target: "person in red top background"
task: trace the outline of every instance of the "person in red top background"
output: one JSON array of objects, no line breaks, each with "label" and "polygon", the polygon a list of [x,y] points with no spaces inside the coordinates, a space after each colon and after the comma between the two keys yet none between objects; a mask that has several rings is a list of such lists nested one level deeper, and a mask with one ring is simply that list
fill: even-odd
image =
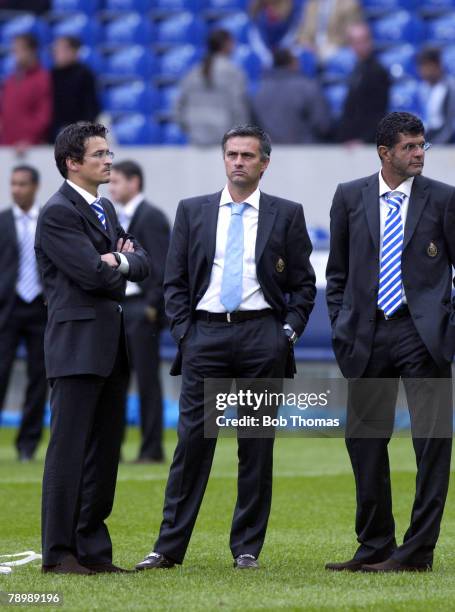
[{"label": "person in red top background", "polygon": [[15,72],[7,78],[4,84],[1,99],[0,139],[2,145],[15,145],[20,148],[47,142],[49,129],[52,117],[52,88],[50,75],[40,64],[38,57],[38,42],[32,34],[22,34],[15,37],[13,43],[13,54],[15,58]]}]

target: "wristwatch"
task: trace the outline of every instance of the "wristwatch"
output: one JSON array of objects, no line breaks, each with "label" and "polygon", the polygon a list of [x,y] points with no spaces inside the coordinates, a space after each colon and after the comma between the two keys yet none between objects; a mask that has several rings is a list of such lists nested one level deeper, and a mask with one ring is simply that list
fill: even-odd
[{"label": "wristwatch", "polygon": [[289,324],[286,323],[283,327],[285,333],[288,337],[288,339],[291,344],[295,344],[298,338],[298,336],[296,333]]}]

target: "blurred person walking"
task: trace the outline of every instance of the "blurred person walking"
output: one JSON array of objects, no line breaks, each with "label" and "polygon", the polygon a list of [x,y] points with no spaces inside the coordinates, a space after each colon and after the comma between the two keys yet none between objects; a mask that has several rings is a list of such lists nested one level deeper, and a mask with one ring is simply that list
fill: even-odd
[{"label": "blurred person walking", "polygon": [[24,341],[26,352],[26,389],[22,412],[22,419],[15,442],[19,460],[23,462],[31,460],[34,456],[41,437],[47,389],[47,383],[44,362],[44,333],[47,315],[34,249],[35,236],[39,207],[36,197],[39,186],[39,174],[35,168],[25,165],[21,165],[14,168],[11,175],[11,194],[14,206],[0,213],[0,232],[2,236],[2,248],[0,252],[0,331],[0,412],[4,407],[5,398],[12,369],[19,344]]}]

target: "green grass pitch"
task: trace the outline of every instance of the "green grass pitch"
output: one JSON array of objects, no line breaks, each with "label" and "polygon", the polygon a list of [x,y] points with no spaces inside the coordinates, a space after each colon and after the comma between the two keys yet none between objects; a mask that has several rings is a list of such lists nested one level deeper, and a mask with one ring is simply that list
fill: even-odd
[{"label": "green grass pitch", "polygon": [[[324,562],[349,559],[355,548],[353,529],[354,511],[354,483],[343,439],[278,438],[275,447],[275,474],[272,512],[259,571],[234,571],[228,544],[229,529],[235,500],[236,480],[236,441],[225,437],[219,441],[208,488],[184,564],[176,569],[144,572],[130,575],[82,577],[41,575],[39,562],[17,568],[10,576],[0,575],[0,590],[10,592],[61,592],[64,599],[61,609],[88,612],[95,610],[167,610],[211,612],[215,610],[365,610],[447,611],[455,609],[455,494],[451,486],[432,574],[398,575],[332,574],[324,570]],[[129,431],[124,451],[125,462],[120,466],[115,506],[109,524],[114,547],[114,562],[131,569],[151,548],[159,527],[168,465],[155,467],[127,464],[136,452],[138,433],[135,429]],[[4,429],[0,434],[0,554],[40,549],[40,489],[44,443],[37,462],[25,465],[16,462],[12,444],[14,431]],[[391,444],[394,510],[399,541],[407,527],[414,490],[415,466],[410,439],[395,439]],[[175,432],[168,432],[166,438],[167,457],[171,458],[175,443]]]}]

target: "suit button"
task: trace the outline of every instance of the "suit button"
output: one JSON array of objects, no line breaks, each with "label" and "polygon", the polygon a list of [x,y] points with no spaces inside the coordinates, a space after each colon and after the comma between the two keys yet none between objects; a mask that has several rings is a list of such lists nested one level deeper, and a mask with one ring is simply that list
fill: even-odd
[{"label": "suit button", "polygon": [[121,305],[119,304],[118,303],[117,310],[120,314],[122,311],[123,310]]}]

